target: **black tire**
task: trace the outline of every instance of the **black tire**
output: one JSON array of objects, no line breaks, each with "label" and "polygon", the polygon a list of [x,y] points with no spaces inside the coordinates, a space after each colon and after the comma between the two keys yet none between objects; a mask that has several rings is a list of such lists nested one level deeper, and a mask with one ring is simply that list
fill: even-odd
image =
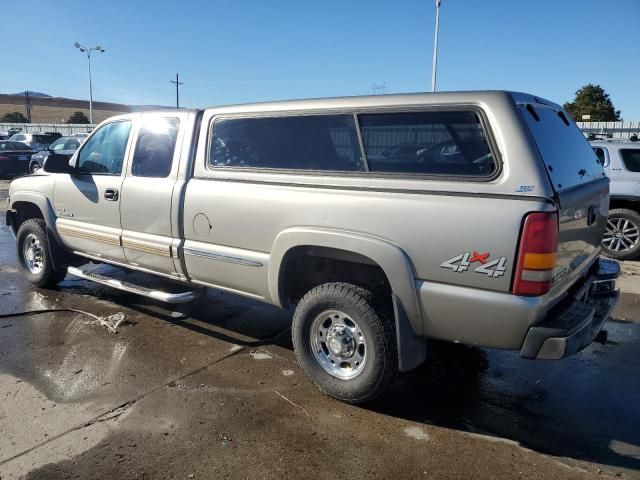
[{"label": "black tire", "polygon": [[[38,287],[49,288],[53,287],[65,277],[66,273],[66,269],[54,267],[53,256],[48,239],[46,228],[46,224],[44,220],[35,218],[27,220],[21,224],[16,235],[17,241],[17,256],[19,268],[29,281],[29,282]],[[28,265],[28,260],[25,253],[25,243],[29,242],[36,240],[39,248],[39,264],[41,268],[37,272],[30,269]],[[55,252],[57,246],[53,245]]]},{"label": "black tire", "polygon": [[[609,212],[609,217],[607,223],[607,229],[602,245],[604,253],[609,257],[620,260],[629,260],[640,256],[640,214],[634,210],[624,209],[614,209]],[[615,240],[611,241],[611,233],[620,219],[627,222],[627,226],[625,235],[627,235],[627,242],[635,240],[635,244],[630,248],[621,249],[622,245],[616,250],[617,245]]]},{"label": "black tire", "polygon": [[36,172],[41,169],[41,167],[39,163],[34,161],[30,164],[29,168],[29,172],[30,174],[34,174]]},{"label": "black tire", "polygon": [[[395,329],[393,318],[382,318],[372,305],[373,296],[370,292],[360,287],[345,283],[328,283],[313,288],[300,301],[295,311],[292,326],[292,335],[293,343],[298,360],[306,373],[321,391],[334,398],[352,404],[358,404],[370,402],[380,395],[391,382],[398,372],[398,362]],[[315,319],[328,310],[339,310],[355,321],[366,342],[365,360],[361,370],[354,378],[346,379],[339,378],[328,372],[316,358],[312,350],[312,327]]]}]

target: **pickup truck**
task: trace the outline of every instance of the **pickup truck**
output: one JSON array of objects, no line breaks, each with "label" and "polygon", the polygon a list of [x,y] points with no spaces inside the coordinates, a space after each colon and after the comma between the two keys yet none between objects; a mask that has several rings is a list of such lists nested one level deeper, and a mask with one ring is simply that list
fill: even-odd
[{"label": "pickup truck", "polygon": [[[292,340],[300,364],[321,390],[345,403],[370,402],[386,388],[398,372],[407,372],[424,362],[430,339],[519,351],[524,359],[559,359],[583,349],[597,337],[617,298],[618,263],[599,258],[609,205],[609,181],[593,150],[561,106],[528,94],[494,91],[392,95],[262,103],[195,110],[170,110],[120,115],[101,123],[71,158],[51,154],[40,172],[11,182],[7,221],[16,235],[19,267],[36,287],[52,287],[68,273],[166,302],[193,302],[204,287],[220,289],[293,310]],[[185,287],[181,292],[160,291],[103,277],[81,267],[90,260],[167,278]]]}]

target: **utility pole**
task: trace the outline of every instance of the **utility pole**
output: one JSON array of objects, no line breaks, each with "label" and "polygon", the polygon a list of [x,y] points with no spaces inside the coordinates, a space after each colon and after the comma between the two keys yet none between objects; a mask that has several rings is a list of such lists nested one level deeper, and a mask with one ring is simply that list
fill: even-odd
[{"label": "utility pole", "polygon": [[90,48],[86,47],[82,45],[77,42],[75,42],[73,46],[83,53],[86,53],[88,61],[89,87],[90,99],[89,98],[90,123],[93,124],[93,119],[92,96],[92,87],[91,64],[91,52],[94,51],[104,53],[105,51],[102,47],[98,46]]},{"label": "utility pole", "polygon": [[378,95],[380,91],[381,94],[385,94],[387,90],[387,86],[386,81],[385,81],[380,84],[373,83],[371,88],[373,96],[374,95]]},{"label": "utility pole", "polygon": [[436,17],[435,24],[434,47],[433,51],[432,74],[432,92],[436,92],[437,68],[438,39],[439,35],[439,18],[440,12],[441,0],[436,0]]},{"label": "utility pole", "polygon": [[183,84],[184,83],[179,81],[179,76],[176,72],[176,80],[174,81],[170,81],[170,83],[172,83],[176,85],[176,108],[179,108],[179,86]]},{"label": "utility pole", "polygon": [[29,123],[31,123],[31,108],[29,92],[28,90],[25,90],[25,101],[26,115]]}]

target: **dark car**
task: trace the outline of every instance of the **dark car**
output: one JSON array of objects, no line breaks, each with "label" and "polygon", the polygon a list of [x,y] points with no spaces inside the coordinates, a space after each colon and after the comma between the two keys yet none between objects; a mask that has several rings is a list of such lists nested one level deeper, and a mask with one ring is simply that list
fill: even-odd
[{"label": "dark car", "polygon": [[34,150],[24,143],[12,141],[0,141],[0,177],[25,174],[25,173],[29,173],[29,167],[30,159],[34,152]]},{"label": "dark car", "polygon": [[78,149],[83,140],[82,138],[72,137],[61,137],[50,145],[48,148],[31,156],[31,161],[29,164],[29,172],[34,173],[42,167],[46,158],[52,153],[66,155],[70,158],[73,153]]}]

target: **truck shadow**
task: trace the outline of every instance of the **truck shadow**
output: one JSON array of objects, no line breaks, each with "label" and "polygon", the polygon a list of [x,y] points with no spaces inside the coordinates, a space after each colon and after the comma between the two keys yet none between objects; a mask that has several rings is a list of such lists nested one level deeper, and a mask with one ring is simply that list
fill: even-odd
[{"label": "truck shadow", "polygon": [[[593,345],[570,358],[557,362],[522,360],[517,353],[476,348],[435,341],[430,342],[427,361],[418,369],[400,376],[387,394],[373,404],[363,408],[394,417],[474,434],[480,434],[512,441],[541,453],[598,463],[612,467],[640,471],[640,429],[633,426],[640,425],[640,354],[640,323],[612,319],[605,325],[610,335],[606,345]],[[109,299],[138,312],[223,341],[247,347],[273,346],[292,350],[290,338],[290,313],[230,294],[212,291],[198,304],[177,313],[153,302],[141,301],[139,297],[108,291]]]}]

